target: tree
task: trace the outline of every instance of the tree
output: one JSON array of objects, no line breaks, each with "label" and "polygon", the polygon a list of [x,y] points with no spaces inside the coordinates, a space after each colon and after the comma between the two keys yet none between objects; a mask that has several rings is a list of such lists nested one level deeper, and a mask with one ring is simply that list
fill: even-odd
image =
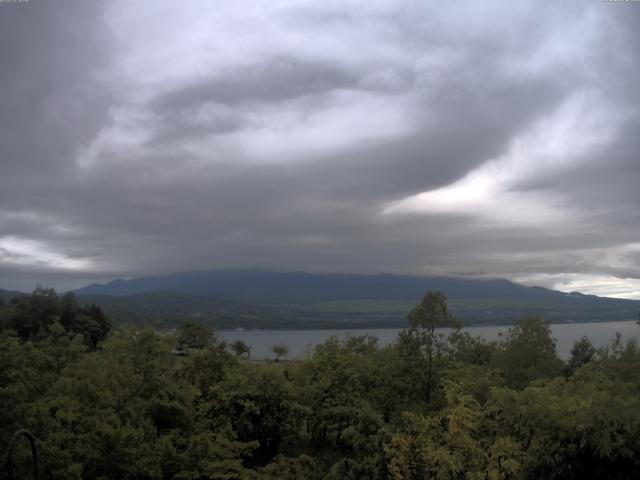
[{"label": "tree", "polygon": [[279,360],[281,357],[286,358],[289,352],[289,347],[285,345],[273,345],[272,350],[276,356],[276,360]]},{"label": "tree", "polygon": [[538,317],[529,317],[520,321],[503,335],[501,344],[502,350],[497,355],[497,367],[504,371],[507,385],[517,388],[522,388],[528,385],[532,380],[544,378],[553,378],[562,372],[563,363],[557,355],[555,348],[555,341],[551,335],[550,322]]},{"label": "tree", "polygon": [[616,333],[616,335],[609,346],[599,349],[597,353],[597,365],[599,369],[607,374],[610,378],[614,378],[621,382],[634,384],[640,393],[640,370],[637,365],[640,365],[640,346],[636,338],[629,339],[625,344],[620,333]]},{"label": "tree", "polygon": [[310,480],[321,479],[318,467],[315,461],[312,457],[303,454],[298,457],[286,457],[282,455],[277,456],[270,464],[260,470],[259,480],[297,480],[301,479]]},{"label": "tree", "polygon": [[446,301],[446,296],[440,292],[428,292],[423,298],[420,303],[413,308],[408,315],[409,329],[400,337],[400,341],[407,343],[410,348],[424,360],[426,371],[426,401],[430,402],[433,388],[434,373],[433,369],[435,356],[441,353],[446,342],[443,334],[437,333],[436,328],[459,328],[460,325],[449,312]]},{"label": "tree", "polygon": [[111,329],[111,321],[101,308],[94,304],[79,306],[73,293],[68,293],[60,297],[53,289],[37,287],[31,296],[19,297],[14,299],[10,309],[3,314],[6,318],[4,322],[8,328],[15,330],[23,341],[32,340],[41,341],[47,338],[51,332],[50,327],[55,324],[60,325],[66,333],[73,337],[77,334],[82,334],[85,344],[93,350],[106,338]]},{"label": "tree", "polygon": [[472,336],[467,332],[456,330],[449,336],[448,340],[451,346],[451,357],[453,360],[467,364],[482,366],[489,365],[496,352],[497,346],[495,342],[488,342],[479,336]]},{"label": "tree", "polygon": [[580,340],[576,341],[571,351],[571,356],[567,365],[567,374],[571,375],[580,367],[588,363],[595,357],[597,350],[587,336],[583,336]]},{"label": "tree", "polygon": [[499,435],[509,436],[521,450],[521,472],[514,478],[525,479],[571,479],[602,478],[623,480],[639,478],[640,466],[638,435],[640,428],[640,403],[638,395],[623,382],[611,379],[588,367],[576,371],[568,380],[562,377],[532,385],[520,391],[504,388],[495,390],[491,404],[487,413]]},{"label": "tree", "polygon": [[189,321],[184,321],[178,329],[177,334],[177,339],[178,349],[185,351],[195,349],[204,349],[210,344],[214,336],[212,329],[208,326],[197,322]]},{"label": "tree", "polygon": [[109,317],[103,312],[101,308],[94,304],[90,304],[80,308],[72,320],[71,325],[71,332],[82,334],[85,338],[85,342],[90,348],[95,349],[98,344],[105,340],[111,328],[111,323]]},{"label": "tree", "polygon": [[0,332],[6,329],[10,328],[9,323],[13,316],[13,307],[12,303],[6,302],[0,296]]},{"label": "tree", "polygon": [[484,409],[470,396],[463,392],[466,388],[464,384],[449,384],[445,387],[446,395],[446,406],[435,415],[424,416],[409,412],[404,413],[400,431],[394,434],[385,447],[388,462],[389,478],[396,480],[448,479],[484,479],[507,480],[518,478],[526,478],[519,475],[521,467],[519,447],[507,436],[501,437],[489,422]]},{"label": "tree", "polygon": [[242,362],[226,374],[219,391],[220,395],[218,399],[210,402],[208,410],[231,424],[240,442],[258,442],[250,464],[264,466],[278,454],[281,443],[297,444],[302,409],[293,397],[291,386],[287,379],[284,369],[272,364],[254,364],[250,362]]},{"label": "tree", "polygon": [[33,292],[31,296],[16,298],[14,311],[12,317],[9,321],[9,327],[17,332],[18,336],[23,340],[35,340],[45,335],[45,328],[50,325],[60,320],[60,307],[59,297],[53,289],[38,286]]},{"label": "tree", "polygon": [[242,355],[246,354],[249,359],[251,355],[251,349],[244,341],[240,340],[235,340],[230,346],[230,347],[234,353],[238,356],[242,356]]},{"label": "tree", "polygon": [[[175,477],[163,477],[163,456],[167,454],[162,447],[168,441],[193,431],[190,388],[171,374],[176,358],[170,355],[165,338],[152,330],[123,329],[114,333],[100,351],[84,355],[64,369],[46,395],[40,395],[31,407],[32,430],[43,442],[44,463],[50,468],[52,478],[83,478],[154,479]],[[174,431],[183,433],[168,438]]]}]

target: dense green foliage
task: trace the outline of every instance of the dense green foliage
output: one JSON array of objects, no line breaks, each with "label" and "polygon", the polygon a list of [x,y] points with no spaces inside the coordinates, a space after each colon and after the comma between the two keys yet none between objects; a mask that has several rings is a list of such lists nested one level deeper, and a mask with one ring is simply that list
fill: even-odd
[{"label": "dense green foliage", "polygon": [[[95,309],[77,307],[72,296],[57,297],[53,291],[37,290],[33,296],[0,305],[0,452],[4,451],[11,432],[26,426],[39,438],[45,478],[61,479],[320,480],[365,479],[527,479],[640,478],[640,346],[617,337],[609,348],[595,349],[586,338],[578,341],[567,363],[557,357],[548,322],[538,318],[526,318],[495,342],[485,342],[457,329],[441,294],[428,294],[409,316],[410,324],[393,345],[381,348],[374,337],[331,338],[303,359],[272,361],[249,361],[246,345],[228,346],[197,324],[187,324],[174,335],[162,334],[152,329],[122,328],[107,334],[109,321]],[[179,344],[188,355],[174,355]]]},{"label": "dense green foliage", "polygon": [[95,348],[100,341],[104,340],[111,327],[110,321],[101,308],[93,304],[79,305],[74,295],[70,293],[60,296],[52,289],[38,287],[31,296],[19,296],[12,298],[7,304],[0,302],[0,329],[4,330],[9,329],[14,330],[21,340],[39,340],[49,337],[52,331],[60,331],[70,335],[82,335],[85,343],[91,348]]}]

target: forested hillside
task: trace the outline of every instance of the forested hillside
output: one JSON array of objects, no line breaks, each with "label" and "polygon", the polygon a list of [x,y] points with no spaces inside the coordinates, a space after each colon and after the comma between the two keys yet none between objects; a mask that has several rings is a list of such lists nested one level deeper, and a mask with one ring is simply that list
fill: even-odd
[{"label": "forested hillside", "polygon": [[25,294],[17,291],[12,291],[1,289],[0,290],[0,300],[7,301],[11,300],[13,298],[21,296],[25,296]]},{"label": "forested hillside", "polygon": [[[538,287],[526,287],[502,279],[487,280],[397,275],[361,275],[294,273],[245,270],[220,270],[180,273],[115,281],[102,285],[95,284],[75,291],[80,299],[96,303],[107,310],[117,321],[146,318],[154,311],[157,319],[165,320],[170,324],[195,315],[216,328],[358,328],[403,327],[407,310],[419,300],[425,291],[441,291],[447,295],[451,311],[466,325],[511,324],[524,316],[544,316],[555,323],[574,322],[615,321],[636,319],[640,306],[638,301],[561,292]],[[219,304],[236,304],[231,310],[236,315],[220,315]],[[158,295],[159,291],[172,296],[170,303]]]},{"label": "forested hillside", "polygon": [[[80,307],[72,296],[41,289],[29,297],[0,304],[0,452],[4,451],[11,433],[24,426],[38,437],[43,478],[61,479],[322,480],[365,479],[417,480],[428,479],[637,479],[640,474],[640,347],[616,337],[608,348],[596,349],[585,338],[577,342],[567,363],[558,358],[547,320],[524,318],[496,342],[489,343],[459,331],[442,294],[429,292],[408,314],[406,328],[391,346],[380,348],[373,337],[333,338],[316,348],[308,358],[294,360],[251,361],[242,345],[225,345],[205,326],[188,321],[172,336],[148,328],[113,329],[97,307]],[[14,468],[26,475],[28,463],[27,449],[17,449]],[[440,333],[439,326],[451,326],[451,334]]]},{"label": "forested hillside", "polygon": [[476,279],[382,274],[374,275],[342,274],[319,274],[300,272],[279,272],[252,270],[215,270],[207,271],[184,272],[124,280],[120,279],[104,284],[93,284],[75,291],[79,295],[95,294],[116,295],[128,295],[152,291],[172,291],[260,304],[303,304],[337,300],[362,299],[396,299],[417,300],[427,291],[442,291],[451,299],[504,298],[518,300],[547,302],[554,300],[559,304],[574,301],[596,304],[601,300],[616,302],[616,299],[604,299],[594,296],[576,294],[572,295],[539,287],[527,287],[502,279]]},{"label": "forested hillside", "polygon": [[77,296],[79,303],[100,305],[117,323],[147,324],[153,321],[159,326],[172,328],[185,321],[195,320],[202,322],[219,329],[230,329],[238,327],[263,329],[268,328],[282,328],[290,325],[290,320],[283,314],[272,308],[202,296],[166,291],[153,291],[144,293],[121,296],[99,295],[81,295]]}]

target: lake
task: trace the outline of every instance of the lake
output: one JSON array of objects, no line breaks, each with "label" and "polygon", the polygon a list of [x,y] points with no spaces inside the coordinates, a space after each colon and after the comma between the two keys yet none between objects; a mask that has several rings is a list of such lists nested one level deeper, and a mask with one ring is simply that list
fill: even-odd
[{"label": "lake", "polygon": [[[401,329],[349,329],[345,330],[275,330],[253,331],[218,331],[219,335],[228,342],[241,340],[251,347],[251,354],[253,359],[274,358],[271,348],[275,345],[286,345],[289,349],[289,358],[299,358],[311,351],[313,347],[323,342],[332,336],[336,336],[341,339],[351,336],[373,335],[378,338],[380,345],[387,345],[395,340]],[[640,326],[634,321],[616,322],[557,324],[551,326],[552,334],[556,341],[556,348],[561,358],[568,358],[574,342],[583,336],[587,336],[596,347],[608,345],[619,331],[625,341],[633,337],[640,338]],[[462,329],[474,336],[480,336],[488,340],[494,340],[498,338],[499,333],[507,330],[510,326],[475,326]]]}]

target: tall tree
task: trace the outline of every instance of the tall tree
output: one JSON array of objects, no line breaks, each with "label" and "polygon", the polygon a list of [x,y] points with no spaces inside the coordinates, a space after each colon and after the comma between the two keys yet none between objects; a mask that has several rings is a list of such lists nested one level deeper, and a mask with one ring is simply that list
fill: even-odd
[{"label": "tall tree", "polygon": [[583,336],[580,340],[576,341],[570,353],[570,357],[566,369],[568,375],[572,375],[578,368],[590,362],[597,355],[597,350],[587,336]]},{"label": "tall tree", "polygon": [[436,330],[440,328],[459,328],[460,325],[449,312],[445,295],[440,292],[428,292],[423,298],[420,303],[413,308],[408,315],[409,329],[400,337],[400,341],[405,342],[420,356],[425,360],[426,376],[426,401],[430,402],[432,394],[434,371],[434,357],[441,353],[446,343],[445,335]]},{"label": "tall tree", "polygon": [[524,388],[533,380],[543,378],[552,378],[560,374],[563,367],[563,363],[556,353],[555,342],[551,335],[550,322],[538,317],[529,317],[522,320],[503,335],[501,344],[502,350],[497,356],[497,367],[502,369],[505,373],[505,378],[508,385],[517,388]]}]

